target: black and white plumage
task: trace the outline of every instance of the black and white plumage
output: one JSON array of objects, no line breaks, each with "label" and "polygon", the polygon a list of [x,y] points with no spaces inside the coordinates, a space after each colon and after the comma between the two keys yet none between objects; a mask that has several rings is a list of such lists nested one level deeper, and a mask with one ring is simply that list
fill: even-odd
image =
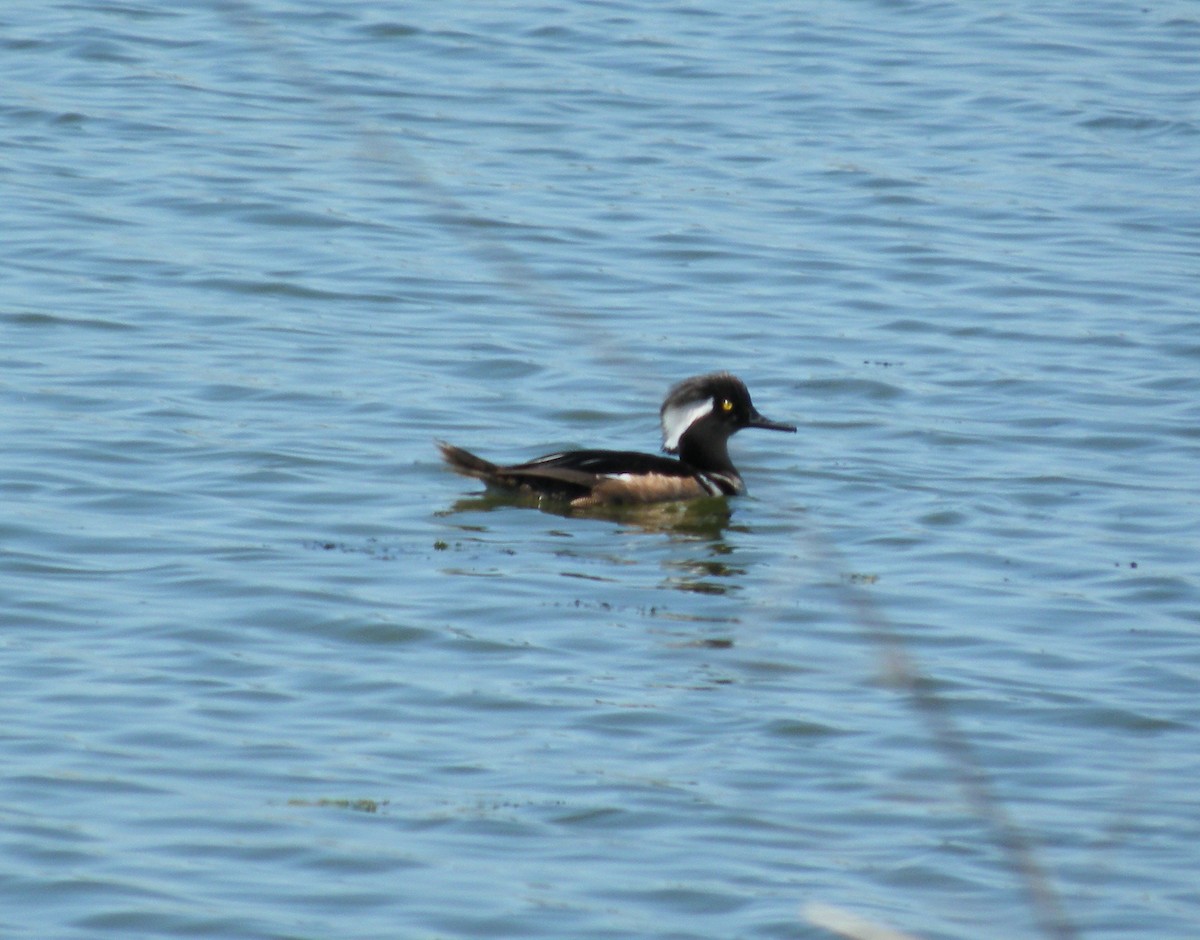
[{"label": "black and white plumage", "polygon": [[795,432],[795,426],[767,420],[756,409],[743,382],[731,374],[722,372],[688,378],[670,389],[660,410],[664,451],[677,457],[661,456],[636,452],[588,449],[549,454],[521,464],[506,466],[496,465],[454,445],[438,441],[443,458],[456,472],[483,480],[487,485],[534,493],[548,498],[569,501],[573,507],[582,507],[688,499],[700,497],[741,495],[747,488],[728,455],[728,439],[739,430],[750,427]]}]

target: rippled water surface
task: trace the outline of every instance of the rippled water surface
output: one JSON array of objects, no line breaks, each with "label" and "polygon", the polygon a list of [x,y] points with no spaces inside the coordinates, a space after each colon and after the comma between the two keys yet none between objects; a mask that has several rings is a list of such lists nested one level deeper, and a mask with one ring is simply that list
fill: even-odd
[{"label": "rippled water surface", "polygon": [[[1200,690],[1197,460],[1200,456],[1200,18],[1193,3],[1005,4],[349,4],[259,3],[21,3],[0,11],[0,211],[5,266],[0,293],[0,685],[0,936],[813,938],[828,905],[923,937],[1188,937],[1200,929]],[[436,436],[508,461],[571,445],[655,449],[660,396],[678,378],[721,367],[745,377],[763,413],[801,425],[797,436],[744,432],[732,448],[752,495],[731,503],[605,518],[559,515],[492,499],[438,464]]]}]

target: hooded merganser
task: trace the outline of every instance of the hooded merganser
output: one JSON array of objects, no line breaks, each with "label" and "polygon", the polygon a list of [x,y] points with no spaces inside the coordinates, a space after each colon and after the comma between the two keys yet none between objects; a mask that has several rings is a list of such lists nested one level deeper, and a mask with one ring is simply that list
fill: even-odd
[{"label": "hooded merganser", "polygon": [[660,411],[664,451],[679,459],[642,453],[591,449],[553,453],[519,465],[499,466],[458,447],[438,441],[443,458],[456,472],[483,480],[487,485],[523,491],[554,499],[568,500],[576,508],[736,495],[746,492],[745,484],[728,456],[727,440],[740,429],[750,427],[795,432],[797,427],[765,419],[755,408],[744,382],[725,372],[687,378],[670,389]]}]

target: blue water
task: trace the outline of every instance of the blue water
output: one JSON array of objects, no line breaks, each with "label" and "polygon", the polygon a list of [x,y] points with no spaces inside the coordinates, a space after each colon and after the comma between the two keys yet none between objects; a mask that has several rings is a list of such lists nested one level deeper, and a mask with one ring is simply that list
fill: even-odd
[{"label": "blue water", "polygon": [[[921,937],[1188,937],[1200,930],[1200,572],[1200,316],[1200,15],[1193,3],[1007,4],[329,4],[259,0],[247,4],[13,3],[0,12],[0,337],[0,689],[0,937],[678,938],[827,937],[818,911],[833,907]],[[744,432],[732,449],[752,494],[720,509],[607,518],[564,516],[489,499],[438,464],[435,436],[513,461],[568,445],[655,449],[660,396],[680,378],[719,367],[741,374],[765,415],[801,425],[797,436]]]}]

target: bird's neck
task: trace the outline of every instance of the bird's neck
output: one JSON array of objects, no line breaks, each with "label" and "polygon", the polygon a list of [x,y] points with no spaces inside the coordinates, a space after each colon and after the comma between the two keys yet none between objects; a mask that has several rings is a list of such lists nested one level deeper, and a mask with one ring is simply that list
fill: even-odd
[{"label": "bird's neck", "polygon": [[707,434],[699,432],[684,434],[681,440],[678,453],[681,460],[698,470],[705,471],[712,471],[726,475],[739,476],[728,454],[728,436],[717,434]]}]

